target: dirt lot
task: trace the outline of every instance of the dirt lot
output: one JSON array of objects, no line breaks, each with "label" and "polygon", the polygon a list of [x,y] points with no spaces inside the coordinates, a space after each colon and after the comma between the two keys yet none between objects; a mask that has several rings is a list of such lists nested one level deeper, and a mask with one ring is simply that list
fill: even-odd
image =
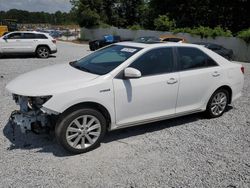
[{"label": "dirt lot", "polygon": [[209,120],[204,118],[199,114],[174,119],[135,127],[108,133],[100,147],[93,151],[81,155],[71,156],[58,146],[52,136],[46,135],[23,135],[17,131],[14,141],[8,121],[10,113],[17,107],[12,100],[10,95],[5,89],[6,83],[17,76],[28,71],[56,63],[63,63],[78,59],[89,52],[87,46],[68,43],[58,42],[58,53],[48,59],[38,59],[34,57],[10,57],[0,59],[0,183],[0,187],[105,187],[183,187],[250,187],[250,64],[244,64],[246,70],[243,96],[220,118]]}]

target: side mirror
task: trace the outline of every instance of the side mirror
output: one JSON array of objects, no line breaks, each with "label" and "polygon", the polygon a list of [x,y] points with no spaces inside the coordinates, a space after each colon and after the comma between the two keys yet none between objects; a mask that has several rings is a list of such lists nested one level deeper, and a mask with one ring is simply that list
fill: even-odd
[{"label": "side mirror", "polygon": [[9,38],[6,36],[4,36],[3,39],[6,40]]},{"label": "side mirror", "polygon": [[135,78],[140,78],[141,76],[141,72],[138,70],[134,68],[129,67],[125,69],[124,72],[124,77],[128,79]]}]

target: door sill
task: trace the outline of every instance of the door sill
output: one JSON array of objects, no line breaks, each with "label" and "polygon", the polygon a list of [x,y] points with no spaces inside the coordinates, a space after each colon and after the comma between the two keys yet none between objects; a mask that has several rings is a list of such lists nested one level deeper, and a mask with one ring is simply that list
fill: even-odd
[{"label": "door sill", "polygon": [[201,109],[197,109],[199,110],[194,110],[186,112],[182,112],[177,114],[170,115],[157,117],[158,118],[154,118],[138,121],[133,122],[129,123],[126,123],[118,125],[116,123],[116,126],[110,130],[115,130],[133,126],[145,124],[159,121],[170,119],[183,116],[191,114],[198,113],[204,111]]}]

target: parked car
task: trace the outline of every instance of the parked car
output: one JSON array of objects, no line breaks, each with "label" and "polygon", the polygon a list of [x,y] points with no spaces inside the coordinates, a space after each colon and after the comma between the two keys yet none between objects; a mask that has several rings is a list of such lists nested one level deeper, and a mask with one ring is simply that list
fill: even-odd
[{"label": "parked car", "polygon": [[62,37],[62,32],[58,30],[48,29],[37,29],[36,31],[44,33],[48,33],[51,37],[56,38]]},{"label": "parked car", "polygon": [[161,36],[160,37],[161,41],[164,42],[174,42],[185,43],[188,41],[184,38],[172,35],[163,35]]},{"label": "parked car", "polygon": [[62,37],[62,32],[55,30],[51,30],[53,31],[50,31],[49,35],[53,37],[54,38],[58,38]]},{"label": "parked car", "polygon": [[116,43],[121,41],[121,37],[120,36],[112,35],[106,35],[101,39],[100,39],[92,41],[89,42],[89,47],[91,51],[94,51],[98,49],[111,44]]},{"label": "parked car", "polygon": [[167,119],[184,115],[205,111],[208,117],[213,118],[221,116],[225,111],[228,105],[240,97],[244,78],[244,69],[242,65],[231,62],[202,46],[190,44],[171,43],[146,44],[131,42],[121,42],[101,49],[79,60],[70,63],[51,66],[30,72],[20,76],[7,85],[7,90],[13,94],[13,98],[20,107],[20,111],[12,112],[11,121],[21,128],[22,132],[49,127],[55,129],[55,135],[60,144],[67,150],[74,153],[83,153],[95,148],[99,145],[106,131]]},{"label": "parked car", "polygon": [[209,49],[215,52],[220,55],[229,60],[232,60],[233,58],[233,50],[224,48],[223,46],[217,44],[204,42],[200,42],[196,43],[193,44],[196,44],[204,46]]},{"label": "parked car", "polygon": [[134,42],[145,43],[149,43],[147,44],[153,43],[157,43],[161,42],[161,39],[158,38],[153,36],[143,36],[145,37],[140,37],[135,39]]},{"label": "parked car", "polygon": [[44,33],[36,32],[23,31],[20,31],[16,32],[11,32],[5,35],[0,38],[0,55],[15,54],[35,54],[40,58],[48,58],[50,54],[56,53],[57,51],[56,40],[54,39],[49,35]]}]

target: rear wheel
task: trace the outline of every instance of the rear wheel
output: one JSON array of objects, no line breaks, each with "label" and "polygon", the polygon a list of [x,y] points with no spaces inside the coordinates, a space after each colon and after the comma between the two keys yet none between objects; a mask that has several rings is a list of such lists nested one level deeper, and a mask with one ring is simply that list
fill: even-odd
[{"label": "rear wheel", "polygon": [[206,113],[209,116],[207,117],[213,118],[221,116],[225,111],[228,105],[229,98],[229,94],[227,90],[223,89],[219,89],[212,95],[209,101],[207,106]]},{"label": "rear wheel", "polygon": [[60,121],[60,119],[56,126],[55,131],[56,137],[60,144],[67,150],[73,153],[77,154],[86,152],[91,150],[97,147],[100,143],[106,131],[106,121],[103,115],[99,111],[92,109],[87,108],[85,109],[79,109],[69,113]]},{"label": "rear wheel", "polygon": [[48,58],[50,53],[50,51],[48,47],[44,46],[41,46],[37,48],[36,53],[39,58]]}]

